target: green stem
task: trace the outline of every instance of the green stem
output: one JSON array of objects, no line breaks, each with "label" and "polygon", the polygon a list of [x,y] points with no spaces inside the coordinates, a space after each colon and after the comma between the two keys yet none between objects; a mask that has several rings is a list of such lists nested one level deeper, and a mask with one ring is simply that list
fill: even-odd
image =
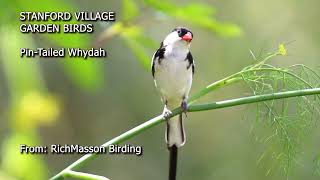
[{"label": "green stem", "polygon": [[230,76],[215,82],[209,85],[205,88],[195,94],[191,97],[190,97],[188,101],[190,105],[191,104],[192,104],[201,97],[207,94],[212,91],[225,86],[239,81],[243,78],[241,77],[236,77],[240,74],[238,73],[237,73]]},{"label": "green stem", "polygon": [[[282,92],[262,95],[251,96],[228,100],[197,105],[190,105],[188,111],[192,112],[197,111],[204,111],[209,110],[229,107],[258,102],[266,101],[270,100],[287,98],[294,97],[311,95],[320,94],[320,88],[314,88],[312,89],[307,89],[291,91]],[[108,148],[107,147],[112,144],[118,144],[123,142],[143,132],[148,129],[157,125],[164,121],[163,115],[159,115],[136,127],[116,137],[101,146]],[[70,173],[71,169],[79,168],[90,160],[94,159],[98,154],[87,154],[69,166],[51,179],[52,180],[58,180],[66,178],[66,174],[71,176]],[[172,113],[172,117],[182,112],[180,108],[176,108]]]},{"label": "green stem", "polygon": [[193,105],[189,107],[188,111],[193,112],[198,111],[202,111],[214,109],[224,108],[229,107],[246,104],[254,103],[271,100],[281,99],[293,97],[303,96],[320,94],[320,88],[316,88],[312,89],[308,89],[291,91],[282,92],[269,94],[260,95],[245,97],[234,99],[216,102],[208,103],[207,104]]},{"label": "green stem", "polygon": [[[313,86],[309,83],[300,77],[295,74],[288,71],[277,68],[258,68],[258,66],[256,65],[252,67],[233,74],[225,78],[215,82],[209,85],[205,88],[200,91],[189,98],[189,104],[192,104],[201,97],[211,92],[212,91],[230,84],[238,82],[243,79],[242,75],[245,73],[253,72],[266,71],[273,71],[281,73],[287,74],[295,78],[311,88],[313,88]],[[268,58],[275,56],[275,54],[268,56]],[[267,60],[266,58],[263,62]]]},{"label": "green stem", "polygon": [[279,52],[276,52],[269,55],[262,60],[255,64],[249,67],[248,68],[233,74],[225,78],[215,82],[209,85],[205,88],[198,92],[188,99],[188,103],[191,104],[192,104],[201,97],[207,94],[212,91],[224,86],[229,85],[233,83],[238,82],[241,80],[242,80],[242,74],[244,73],[263,70],[271,70],[280,71],[285,73],[289,73],[288,72],[280,70],[281,69],[267,68],[261,68],[261,67],[265,62],[274,57],[280,55]]},{"label": "green stem", "polygon": [[67,178],[76,178],[86,180],[109,180],[108,178],[101,176],[91,174],[80,172],[79,172],[68,170],[67,172],[66,170],[63,176]]}]

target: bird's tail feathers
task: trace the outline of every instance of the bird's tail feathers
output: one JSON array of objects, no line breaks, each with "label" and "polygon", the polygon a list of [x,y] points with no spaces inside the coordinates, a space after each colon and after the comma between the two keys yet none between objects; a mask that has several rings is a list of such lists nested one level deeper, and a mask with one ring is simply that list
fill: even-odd
[{"label": "bird's tail feathers", "polygon": [[170,152],[169,169],[169,178],[167,179],[172,180],[176,180],[177,164],[178,153],[178,149],[174,144],[173,146],[168,148]]},{"label": "bird's tail feathers", "polygon": [[186,140],[185,132],[183,123],[183,119],[182,114],[178,114],[180,115],[173,117],[169,120],[167,121],[166,136],[167,137],[165,137],[168,148],[169,148],[175,145],[178,148],[184,145]]}]

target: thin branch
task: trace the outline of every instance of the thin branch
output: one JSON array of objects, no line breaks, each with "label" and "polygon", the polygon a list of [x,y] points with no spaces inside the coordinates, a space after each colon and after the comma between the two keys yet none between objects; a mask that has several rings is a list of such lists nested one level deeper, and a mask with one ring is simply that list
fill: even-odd
[{"label": "thin branch", "polygon": [[[188,110],[189,112],[202,111],[229,107],[247,104],[260,102],[265,101],[279,99],[303,96],[320,94],[320,88],[315,88],[311,89],[307,89],[291,91],[288,91],[276,93],[260,95],[245,97],[234,99],[204,104],[194,105],[190,105]],[[160,116],[155,117],[140,125],[116,137],[102,145],[102,146],[106,148],[112,144],[118,144],[123,142],[145,131],[146,130],[151,128],[165,121],[162,115],[158,115]],[[90,160],[94,159],[98,154],[87,154],[76,161],[69,166],[51,179],[52,180],[60,180],[64,178],[72,169],[79,168]],[[179,108],[172,111],[172,117],[178,115],[183,111]]]},{"label": "thin branch", "polygon": [[258,68],[255,66],[254,66],[231,75],[227,77],[213,83],[209,85],[189,98],[189,103],[191,104],[193,103],[201,97],[209,93],[214,90],[218,89],[227,85],[229,85],[240,81],[243,80],[243,74],[252,72],[271,71],[287,74],[295,78],[300,81],[306,85],[310,88],[314,88],[314,86],[313,86],[302,78],[293,73],[289,72],[289,71],[278,68]]},{"label": "thin branch", "polygon": [[84,180],[109,180],[108,178],[101,176],[90,174],[81,172],[71,171],[73,170],[69,170],[65,171],[65,172],[63,176],[67,178],[76,178]]},{"label": "thin branch", "polygon": [[210,103],[190,106],[189,110],[187,110],[191,112],[198,111],[202,111],[222,108],[235,106],[240,105],[253,103],[271,100],[282,99],[292,97],[304,96],[311,95],[320,94],[320,88],[315,88],[313,89],[306,89],[302,90],[288,91],[276,93],[259,95],[255,96],[244,97],[236,99],[227,100],[223,101]]}]

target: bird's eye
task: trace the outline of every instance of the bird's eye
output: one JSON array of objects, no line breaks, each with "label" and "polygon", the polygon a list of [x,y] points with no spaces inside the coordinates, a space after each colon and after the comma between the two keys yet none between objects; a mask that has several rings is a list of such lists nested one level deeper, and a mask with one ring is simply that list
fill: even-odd
[{"label": "bird's eye", "polygon": [[177,30],[177,33],[180,34],[181,32],[181,30]]}]

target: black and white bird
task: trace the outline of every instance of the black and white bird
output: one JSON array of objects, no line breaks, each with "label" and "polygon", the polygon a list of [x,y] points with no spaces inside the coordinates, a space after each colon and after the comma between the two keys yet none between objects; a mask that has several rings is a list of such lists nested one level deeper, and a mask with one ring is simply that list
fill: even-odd
[{"label": "black and white bird", "polygon": [[180,106],[186,113],[187,109],[187,100],[191,88],[194,71],[194,62],[190,51],[190,47],[193,37],[193,33],[185,27],[178,27],[166,36],[163,42],[161,42],[159,49],[154,54],[152,60],[152,74],[154,79],[155,85],[159,91],[164,105],[163,115],[167,120],[167,125],[165,137],[168,148],[170,152],[169,180],[174,180],[176,176],[177,156],[177,149],[185,144],[186,138],[183,122],[183,118],[182,114],[169,119],[172,110]]}]

